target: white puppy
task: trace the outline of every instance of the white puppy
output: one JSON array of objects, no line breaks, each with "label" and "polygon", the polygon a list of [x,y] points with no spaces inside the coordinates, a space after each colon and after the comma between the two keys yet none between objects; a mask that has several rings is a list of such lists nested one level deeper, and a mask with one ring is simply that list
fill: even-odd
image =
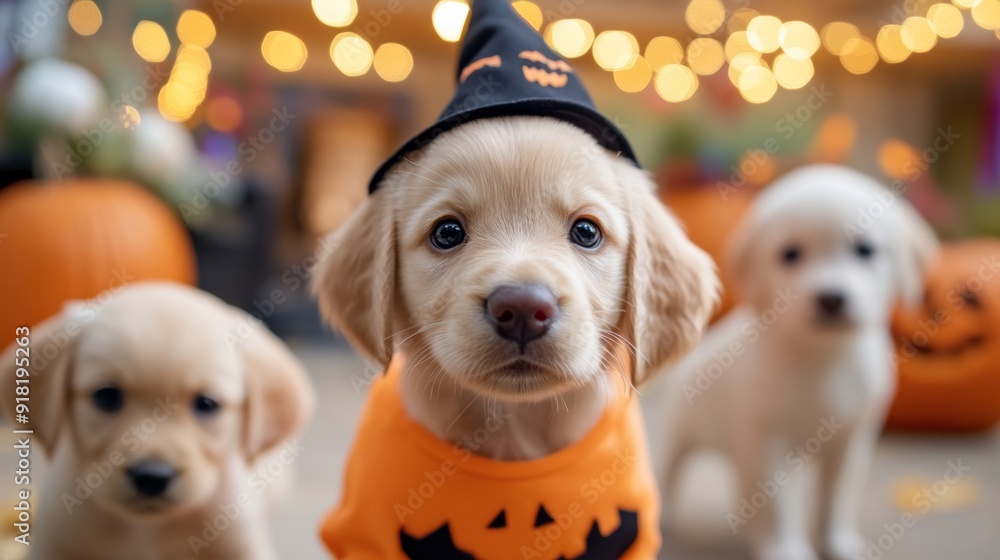
[{"label": "white puppy", "polygon": [[932,232],[905,200],[864,175],[840,166],[813,165],[791,172],[762,193],[734,237],[731,268],[745,302],[709,331],[700,346],[667,375],[667,394],[661,400],[667,434],[661,450],[663,498],[676,494],[677,471],[688,451],[712,445],[730,456],[736,468],[742,499],[725,518],[734,532],[746,532],[759,560],[809,560],[818,558],[797,513],[802,496],[796,491],[795,475],[814,464],[819,468],[818,511],[822,552],[830,559],[853,559],[864,550],[857,524],[859,501],[870,460],[894,386],[893,352],[886,322],[897,299],[910,304],[922,296],[922,272],[938,246]]}]

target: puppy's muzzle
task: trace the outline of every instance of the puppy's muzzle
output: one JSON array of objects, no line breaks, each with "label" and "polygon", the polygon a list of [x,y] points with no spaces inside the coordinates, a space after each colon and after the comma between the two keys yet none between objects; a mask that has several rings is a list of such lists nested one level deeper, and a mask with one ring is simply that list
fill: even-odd
[{"label": "puppy's muzzle", "polygon": [[819,308],[821,315],[825,318],[838,318],[843,314],[846,302],[846,296],[839,292],[830,291],[818,294],[816,302]]},{"label": "puppy's muzzle", "polygon": [[529,342],[545,335],[558,311],[558,304],[555,296],[549,288],[541,284],[531,283],[497,287],[485,300],[485,309],[487,317],[500,336],[517,343],[522,353]]},{"label": "puppy's muzzle", "polygon": [[177,477],[177,472],[172,465],[164,462],[146,462],[136,464],[128,468],[126,472],[133,486],[140,495],[152,498],[162,496],[167,490],[171,483]]}]

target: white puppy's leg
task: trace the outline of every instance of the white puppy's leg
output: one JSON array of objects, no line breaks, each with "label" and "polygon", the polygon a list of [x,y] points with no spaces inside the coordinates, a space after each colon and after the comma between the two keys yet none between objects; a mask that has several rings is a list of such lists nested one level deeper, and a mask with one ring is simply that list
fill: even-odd
[{"label": "white puppy's leg", "polygon": [[[782,463],[783,451],[788,448],[787,442],[768,434],[758,434],[758,437],[743,437],[738,445],[736,461],[742,497],[756,507],[754,494],[759,494],[767,497],[765,505],[756,509],[747,526],[748,535],[756,560],[817,560],[817,556],[810,543],[801,519],[800,497],[785,477],[790,477],[789,469]],[[774,480],[786,480],[780,487]]]},{"label": "white puppy's leg", "polygon": [[859,530],[858,516],[865,483],[879,431],[877,422],[866,420],[861,424],[837,434],[827,445],[821,457],[818,501],[821,537],[824,553],[832,560],[852,560],[864,555],[864,539]]}]

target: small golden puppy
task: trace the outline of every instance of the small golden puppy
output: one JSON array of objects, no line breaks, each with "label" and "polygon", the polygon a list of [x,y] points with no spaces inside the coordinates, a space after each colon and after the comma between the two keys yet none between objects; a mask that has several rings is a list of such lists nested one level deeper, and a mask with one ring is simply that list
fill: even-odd
[{"label": "small golden puppy", "polygon": [[288,441],[304,426],[311,412],[313,397],[307,376],[285,345],[250,316],[194,289],[168,283],[140,283],[91,301],[68,303],[63,312],[29,330],[29,375],[15,367],[16,342],[3,353],[0,368],[5,413],[13,419],[16,381],[30,379],[29,422],[33,444],[40,445],[52,463],[43,483],[33,482],[30,560],[178,560],[182,559],[263,560],[274,558],[263,513],[278,471],[289,468],[299,451]]},{"label": "small golden puppy", "polygon": [[[357,349],[382,366],[401,364],[400,383],[388,389],[384,378],[378,381],[350,463],[345,500],[324,526],[324,538],[337,557],[424,558],[510,557],[505,547],[534,546],[530,523],[523,541],[513,531],[491,533],[504,544],[482,542],[484,527],[501,528],[518,517],[532,519],[541,528],[580,505],[584,521],[563,532],[537,556],[648,558],[659,545],[655,507],[641,505],[657,492],[640,443],[642,429],[622,408],[627,400],[620,387],[638,383],[695,344],[711,311],[717,287],[712,261],[686,238],[680,226],[653,195],[651,179],[631,163],[601,148],[591,135],[572,125],[547,117],[505,117],[473,121],[445,133],[400,164],[324,246],[313,288],[326,315]],[[582,499],[577,481],[599,476],[615,462],[614,450],[637,457],[613,488]],[[423,472],[436,472],[442,463],[448,467],[439,489],[418,508],[406,503],[409,490],[421,488]],[[523,501],[476,514],[467,533],[464,520],[442,516],[464,510],[492,496],[516,496]],[[438,450],[453,445],[459,450],[423,467],[424,454],[409,449],[417,439]],[[516,481],[481,476],[483,472],[525,472],[540,472]],[[618,528],[593,534],[583,550],[584,537],[596,518]],[[409,421],[391,424],[395,409],[385,404],[398,400]],[[369,443],[393,441],[392,449],[377,450]],[[572,466],[558,458],[581,455]],[[623,365],[622,348],[634,356]],[[601,439],[612,431],[621,437]]]}]

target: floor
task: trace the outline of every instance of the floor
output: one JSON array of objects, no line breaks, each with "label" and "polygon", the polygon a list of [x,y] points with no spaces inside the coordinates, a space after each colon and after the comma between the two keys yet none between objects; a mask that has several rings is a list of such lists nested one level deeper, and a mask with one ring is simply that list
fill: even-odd
[{"label": "floor", "polygon": [[[1000,556],[1000,430],[972,436],[885,435],[880,443],[872,476],[868,484],[862,516],[865,534],[873,546],[865,560],[997,560]],[[301,440],[304,450],[296,464],[295,490],[273,520],[273,532],[280,558],[300,560],[326,559],[315,532],[322,514],[337,502],[344,458],[349,447],[370,371],[349,351],[308,346],[295,349],[311,373],[319,396],[317,411],[311,427]],[[676,535],[667,535],[662,557],[677,560],[738,560],[746,558],[737,540],[718,530],[718,518],[708,520],[703,531],[684,526]],[[916,524],[901,532],[894,529],[914,495],[942,480],[951,460],[971,469],[958,483],[945,487],[929,512],[918,516]],[[12,452],[0,453],[0,463],[5,467],[12,463]],[[702,458],[706,467],[697,472],[711,471],[711,458]],[[4,485],[11,484],[4,476]]]}]

